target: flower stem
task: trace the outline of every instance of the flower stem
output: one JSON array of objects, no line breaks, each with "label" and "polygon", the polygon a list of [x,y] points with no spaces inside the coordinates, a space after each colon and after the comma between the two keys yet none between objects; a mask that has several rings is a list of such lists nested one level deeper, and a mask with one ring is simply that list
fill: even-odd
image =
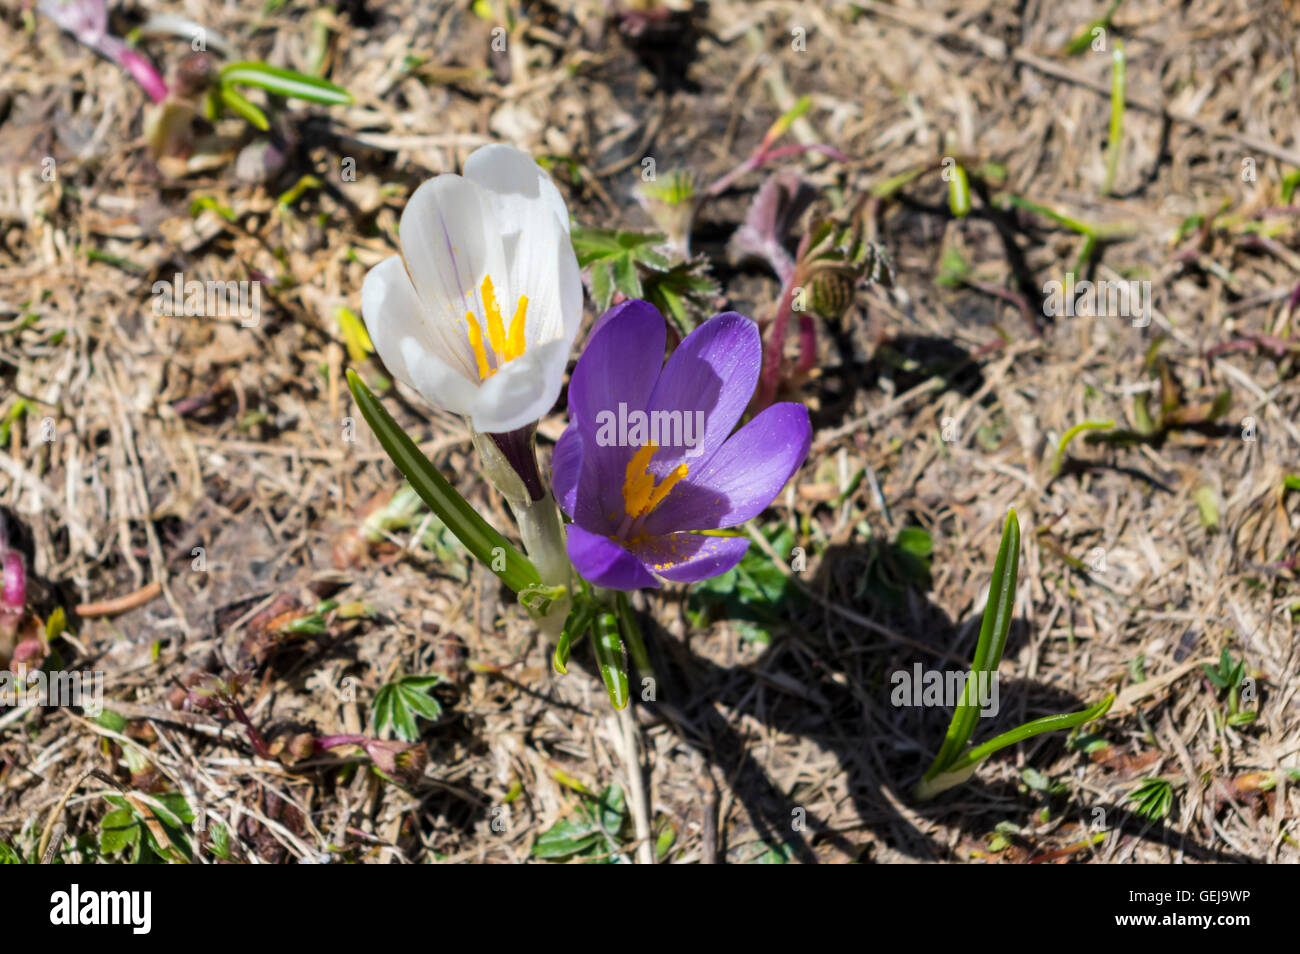
[{"label": "flower stem", "polygon": [[572,568],[567,552],[565,531],[558,507],[550,491],[546,490],[543,497],[536,501],[508,500],[519,527],[525,550],[544,584],[565,588],[565,595],[552,601],[538,623],[547,636],[558,638],[573,602],[569,593]]}]

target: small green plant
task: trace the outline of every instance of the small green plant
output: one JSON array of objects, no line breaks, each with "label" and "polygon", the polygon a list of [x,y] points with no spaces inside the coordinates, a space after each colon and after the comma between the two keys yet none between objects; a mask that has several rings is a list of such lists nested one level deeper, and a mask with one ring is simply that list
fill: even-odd
[{"label": "small green plant", "polygon": [[398,738],[406,742],[415,742],[420,738],[416,718],[435,721],[442,716],[442,704],[432,695],[431,690],[442,681],[442,676],[437,674],[404,676],[385,685],[377,692],[372,705],[372,720],[376,733],[381,733],[390,726]]},{"label": "small green plant", "polygon": [[583,794],[580,806],[573,817],[562,819],[537,837],[530,854],[535,858],[554,860],[578,858],[590,863],[630,863],[624,849],[623,832],[629,821],[623,791],[619,785],[607,786],[598,796]]},{"label": "small green plant", "polygon": [[590,268],[590,290],[599,313],[608,309],[616,291],[631,299],[644,297],[641,270],[664,271],[672,267],[672,262],[655,248],[666,241],[666,236],[660,233],[646,233],[627,230],[576,227],[571,230],[571,239],[580,268]]},{"label": "small green plant", "polygon": [[1244,659],[1234,664],[1227,648],[1223,647],[1217,668],[1203,663],[1205,675],[1217,689],[1228,693],[1228,712],[1226,720],[1229,725],[1238,726],[1248,724],[1256,720],[1259,712],[1241,709],[1242,689],[1245,682],[1245,663]]},{"label": "small green plant", "polygon": [[209,93],[207,108],[209,118],[217,118],[226,108],[239,115],[261,131],[269,130],[270,124],[265,112],[241,93],[237,87],[255,87],[275,95],[329,105],[346,105],[352,103],[352,96],[346,90],[324,79],[254,61],[245,61],[227,65],[221,69]]},{"label": "small green plant", "polygon": [[142,793],[133,793],[129,797],[110,795],[104,797],[114,808],[100,822],[99,852],[103,855],[120,855],[131,864],[142,864],[176,862],[185,863],[191,858],[191,848],[187,833],[194,820],[194,814],[182,795],[176,793],[153,796]]},{"label": "small green plant", "polygon": [[1128,800],[1138,803],[1134,809],[1136,814],[1154,823],[1168,816],[1172,806],[1173,790],[1171,782],[1162,778],[1149,778],[1143,780],[1133,792],[1128,796]]},{"label": "small green plant", "polygon": [[1047,716],[1024,724],[976,747],[968,747],[981,711],[978,688],[983,680],[994,678],[1003,653],[1013,614],[1018,569],[1020,530],[1016,514],[1013,510],[1008,513],[990,584],[989,594],[971,671],[939,752],[914,789],[914,797],[924,801],[969,779],[980,763],[999,750],[1046,732],[1077,727],[1104,715],[1114,701],[1113,692],[1092,708],[1075,713]]}]

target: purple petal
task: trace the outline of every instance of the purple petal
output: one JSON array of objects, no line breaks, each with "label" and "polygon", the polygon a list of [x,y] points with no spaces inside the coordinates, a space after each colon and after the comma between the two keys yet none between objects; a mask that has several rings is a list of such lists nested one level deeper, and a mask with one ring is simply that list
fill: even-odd
[{"label": "purple petal", "polygon": [[642,562],[621,546],[608,538],[588,531],[576,524],[568,526],[567,549],[571,561],[580,576],[594,585],[617,590],[632,590],[642,588],[657,588],[660,584],[643,566]]},{"label": "purple petal", "polygon": [[728,571],[738,563],[746,551],[749,541],[742,537],[728,537],[686,533],[673,533],[665,536],[653,537],[635,547],[635,555],[654,573],[668,580],[679,582],[693,582],[713,577]]},{"label": "purple petal", "polygon": [[662,368],[666,333],[664,319],[654,307],[644,301],[632,300],[610,309],[578,360],[569,387],[568,398],[571,421],[578,427],[582,440],[582,468],[573,519],[592,530],[614,529],[624,514],[622,488],[633,449],[598,439],[602,421],[611,415],[617,419],[620,403],[629,411],[644,411]]},{"label": "purple petal", "polygon": [[663,357],[666,334],[664,319],[654,307],[645,301],[631,300],[610,309],[598,322],[597,330],[592,334],[575,368],[569,388],[569,406],[573,418],[593,434],[597,428],[597,416],[604,411],[617,412],[619,402],[626,403],[629,409],[644,410],[663,366]]},{"label": "purple petal", "polygon": [[736,425],[750,400],[759,376],[762,354],[758,329],[753,321],[733,311],[710,318],[685,338],[666,364],[650,397],[648,407],[649,412],[679,412],[682,422],[692,424],[697,420],[696,411],[703,411],[703,434],[692,433],[689,440],[672,447],[660,441],[662,449],[654,454],[649,470],[661,477],[684,461],[690,466],[702,466],[723,443]]},{"label": "purple petal", "polygon": [[581,437],[576,426],[571,424],[563,433],[555,445],[552,456],[552,482],[555,498],[567,515],[573,518],[583,455],[583,446]]},{"label": "purple petal", "polygon": [[675,530],[711,529],[735,526],[757,515],[771,502],[802,464],[809,450],[811,429],[808,411],[803,405],[782,402],[767,408],[727,440],[700,470],[692,470],[645,520],[644,531],[653,537]]}]

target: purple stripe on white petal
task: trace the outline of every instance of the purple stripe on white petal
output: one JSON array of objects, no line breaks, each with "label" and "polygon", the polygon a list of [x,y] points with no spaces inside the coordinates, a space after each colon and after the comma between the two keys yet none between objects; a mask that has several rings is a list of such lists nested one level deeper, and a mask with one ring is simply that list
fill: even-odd
[{"label": "purple stripe on white petal", "polygon": [[692,471],[645,520],[645,532],[653,536],[676,530],[709,529],[731,527],[749,520],[766,508],[805,460],[810,446],[811,426],[807,409],[799,404],[783,403],[767,408],[728,439],[701,469]]},{"label": "purple stripe on white petal", "polygon": [[567,537],[567,551],[573,565],[582,578],[597,586],[618,590],[631,590],[643,588],[657,588],[660,584],[632,554],[608,538],[588,531],[576,524],[568,526]]},{"label": "purple stripe on white petal", "polygon": [[749,542],[747,538],[684,533],[673,533],[664,536],[653,537],[635,547],[635,555],[656,575],[675,582],[695,582],[725,573],[737,564],[746,552]]},{"label": "purple stripe on white petal", "polygon": [[666,474],[684,461],[690,467],[703,466],[722,444],[740,419],[751,398],[758,379],[762,358],[759,332],[753,321],[737,312],[727,312],[709,319],[685,338],[667,362],[650,397],[647,409],[651,412],[678,412],[682,421],[695,420],[695,411],[704,411],[704,434],[694,434],[691,446],[668,446],[663,440],[651,463],[651,470],[658,475]]}]

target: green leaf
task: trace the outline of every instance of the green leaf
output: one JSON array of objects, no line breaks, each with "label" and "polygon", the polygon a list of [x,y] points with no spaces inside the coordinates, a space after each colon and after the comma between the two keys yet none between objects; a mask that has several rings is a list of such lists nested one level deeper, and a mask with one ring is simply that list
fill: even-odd
[{"label": "green leaf", "polygon": [[580,267],[589,268],[592,295],[600,312],[609,308],[615,289],[629,298],[643,298],[642,282],[637,265],[653,271],[667,270],[671,263],[652,247],[665,241],[664,234],[580,227],[576,225],[571,232],[571,239]]},{"label": "green leaf", "polygon": [[[995,563],[986,606],[972,669],[976,677],[982,672],[995,672],[1000,661],[1013,616],[1018,567],[1020,535],[1015,509],[1009,512],[1004,525],[1004,532]],[[966,679],[961,701],[954,713],[940,751],[924,776],[925,782],[934,779],[939,773],[947,770],[964,749],[974,731],[981,708],[976,698],[979,678]]]},{"label": "green leaf", "polygon": [[206,847],[217,857],[228,862],[234,860],[230,845],[229,833],[225,826],[217,822],[213,822],[210,831],[210,840]]},{"label": "green leaf", "polygon": [[1099,28],[1105,30],[1109,29],[1115,13],[1120,5],[1121,0],[1114,0],[1107,12],[1101,17],[1090,22],[1063,47],[1062,52],[1067,56],[1075,56],[1090,49],[1094,40],[1093,31]]},{"label": "green leaf", "polygon": [[264,112],[231,86],[222,85],[218,87],[218,94],[222,103],[261,131],[269,131],[269,122]]},{"label": "green leaf", "polygon": [[576,600],[559,638],[553,657],[553,663],[556,673],[567,674],[567,664],[573,644],[580,641],[585,635],[594,617],[597,608],[590,598]]},{"label": "green leaf", "polygon": [[1065,458],[1067,448],[1072,440],[1079,434],[1085,431],[1112,429],[1115,425],[1115,421],[1107,419],[1108,420],[1088,420],[1071,427],[1062,437],[1055,454],[1052,465],[1052,474],[1059,473]]},{"label": "green leaf", "polygon": [[141,826],[133,811],[128,807],[123,807],[107,814],[100,823],[99,849],[101,854],[109,855],[116,854],[125,848],[139,842]]},{"label": "green leaf", "polygon": [[599,796],[586,795],[580,808],[573,817],[562,819],[538,837],[530,851],[533,857],[548,859],[561,859],[579,856],[595,856],[591,860],[612,863],[620,860],[622,831],[628,819],[624,793],[619,785],[606,786]]},{"label": "green leaf", "polygon": [[1220,521],[1220,513],[1216,495],[1213,489],[1208,486],[1201,486],[1193,491],[1192,496],[1198,508],[1201,525],[1206,529],[1212,530],[1218,528]]},{"label": "green leaf", "polygon": [[602,262],[597,262],[591,266],[591,292],[599,313],[607,310],[613,296],[613,279],[607,264]]},{"label": "green leaf", "polygon": [[999,750],[1044,733],[1073,728],[1091,721],[1105,714],[1114,702],[1114,693],[1110,693],[1102,701],[1087,709],[1072,713],[1047,716],[1024,724],[972,749],[949,767],[948,772],[959,772],[966,768],[975,766]]},{"label": "green leaf", "polygon": [[611,703],[615,709],[621,709],[627,706],[629,695],[627,674],[617,619],[613,613],[605,612],[597,617],[593,635],[593,643],[596,657],[605,686]]},{"label": "green leaf", "polygon": [[612,276],[614,287],[628,299],[637,299],[642,297],[643,293],[642,284],[634,262],[631,256],[626,254],[611,260]]},{"label": "green leaf", "polygon": [[408,742],[418,741],[420,733],[415,719],[421,718],[434,722],[442,716],[442,705],[431,693],[432,689],[442,682],[442,677],[437,674],[404,676],[381,687],[372,703],[372,720],[376,733],[381,733],[390,726],[400,740]]},{"label": "green leaf", "polygon": [[1128,796],[1128,800],[1138,802],[1135,813],[1152,821],[1158,821],[1168,816],[1172,803],[1173,794],[1171,782],[1160,778],[1150,778],[1142,781],[1136,789]]},{"label": "green leaf", "polygon": [[[505,584],[517,593],[541,582],[537,570],[528,559],[480,516],[449,483],[395,422],[353,370],[347,370],[348,383],[359,409],[386,452],[422,499],[447,527],[478,560],[493,570]],[[494,567],[501,564],[493,558],[498,554],[504,555],[504,568],[498,571]]]},{"label": "green leaf", "polygon": [[602,834],[588,823],[562,819],[536,838],[530,852],[533,857],[545,859],[561,859],[581,854],[598,845],[602,840]]},{"label": "green leaf", "polygon": [[960,164],[954,164],[951,169],[951,176],[948,181],[949,189],[949,205],[952,215],[956,218],[963,218],[969,213],[971,205],[969,183],[966,171]]},{"label": "green leaf", "polygon": [[1122,41],[1117,38],[1114,42],[1112,53],[1112,86],[1111,115],[1105,177],[1102,192],[1107,195],[1112,193],[1117,175],[1123,139],[1126,98],[1126,59]]},{"label": "green leaf", "polygon": [[282,96],[332,105],[346,105],[353,102],[353,97],[344,89],[324,79],[254,61],[245,61],[228,65],[221,70],[218,80],[219,86],[223,88],[229,84],[236,84],[254,86]]}]

